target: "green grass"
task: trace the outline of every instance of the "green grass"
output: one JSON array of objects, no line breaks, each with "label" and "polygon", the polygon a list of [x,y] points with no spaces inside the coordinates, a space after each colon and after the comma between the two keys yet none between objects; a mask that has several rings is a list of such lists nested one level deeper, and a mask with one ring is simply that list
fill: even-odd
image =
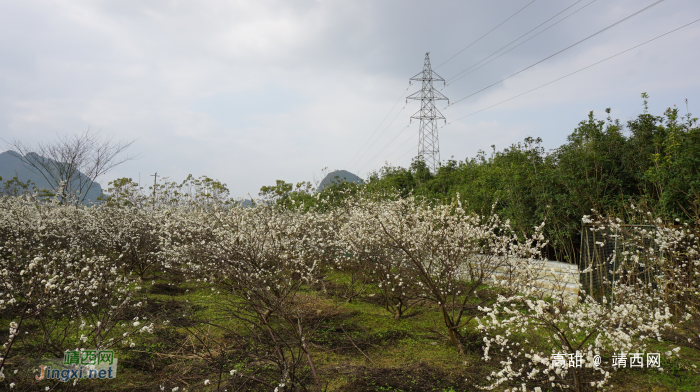
[{"label": "green grass", "polygon": [[[495,365],[481,360],[481,336],[471,324],[463,335],[468,354],[460,355],[443,334],[445,330],[439,310],[427,303],[409,310],[408,316],[397,322],[368,291],[349,302],[308,289],[304,292],[325,317],[310,340],[310,349],[325,391],[434,391],[439,392],[475,390],[474,385],[486,385],[484,378]],[[249,330],[219,306],[227,299],[226,293],[217,293],[201,282],[169,282],[161,279],[156,285],[144,284],[154,316],[170,320],[170,324],[159,328],[153,335],[138,335],[134,349],[117,347],[120,369],[115,380],[80,381],[80,390],[93,391],[120,390],[159,391],[162,383],[170,390],[175,385],[181,385],[180,390],[215,390],[215,382],[204,387],[204,379],[215,380],[216,366],[206,361],[207,349],[191,335],[193,331],[207,331],[210,347],[226,357],[223,378],[227,380],[231,368],[245,368],[240,358],[225,352],[246,339],[234,340],[232,334],[245,337]],[[679,358],[668,358],[662,354],[664,372],[644,369],[626,369],[615,373],[610,390],[631,391],[700,391],[700,352],[690,347],[682,347]],[[666,352],[680,345],[672,342],[650,342],[649,352]],[[35,390],[55,384],[43,382],[24,390]],[[70,390],[69,385],[57,385],[55,390]],[[309,372],[305,361],[302,370]],[[178,376],[177,384],[173,383],[173,376]],[[309,390],[315,389],[310,381]]]}]

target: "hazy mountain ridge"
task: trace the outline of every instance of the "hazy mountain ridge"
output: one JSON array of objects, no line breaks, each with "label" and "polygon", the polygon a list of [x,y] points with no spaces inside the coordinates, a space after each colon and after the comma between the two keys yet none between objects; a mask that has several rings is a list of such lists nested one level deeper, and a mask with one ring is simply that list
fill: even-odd
[{"label": "hazy mountain ridge", "polygon": [[[30,180],[36,188],[41,189],[54,190],[47,180],[41,175],[28,168],[19,158],[20,154],[11,150],[0,153],[0,174],[2,184],[15,177],[20,181],[25,183]],[[87,192],[87,196],[84,202],[95,202],[102,193],[102,189],[100,184],[95,181]],[[84,174],[79,172],[79,176],[84,176]]]}]

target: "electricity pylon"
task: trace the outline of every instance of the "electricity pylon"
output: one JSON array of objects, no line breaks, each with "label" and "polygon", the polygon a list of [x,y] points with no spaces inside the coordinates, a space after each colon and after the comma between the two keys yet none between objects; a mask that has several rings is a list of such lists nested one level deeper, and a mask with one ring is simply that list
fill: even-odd
[{"label": "electricity pylon", "polygon": [[434,172],[436,172],[440,162],[440,158],[438,134],[437,119],[446,119],[435,106],[435,100],[450,100],[438,91],[433,88],[433,81],[446,81],[432,70],[428,51],[425,55],[423,71],[411,78],[410,81],[422,81],[422,89],[407,97],[407,99],[421,100],[421,109],[410,118],[420,120],[419,131],[418,155],[422,157],[429,168]]}]

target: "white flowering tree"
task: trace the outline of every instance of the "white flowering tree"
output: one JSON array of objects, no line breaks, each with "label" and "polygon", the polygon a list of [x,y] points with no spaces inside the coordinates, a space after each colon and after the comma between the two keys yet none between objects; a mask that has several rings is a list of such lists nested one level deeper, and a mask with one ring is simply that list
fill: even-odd
[{"label": "white flowering tree", "polygon": [[0,368],[16,353],[38,357],[45,355],[61,358],[64,350],[71,348],[107,348],[120,342],[131,343],[131,336],[136,332],[151,332],[154,325],[140,317],[143,301],[132,275],[124,275],[119,252],[111,246],[111,234],[103,227],[109,220],[109,214],[98,208],[42,202],[29,198],[16,198],[0,197],[0,300],[1,320],[11,332],[3,347]]},{"label": "white flowering tree", "polygon": [[227,185],[207,176],[201,176],[196,178],[191,174],[180,183],[171,180],[167,177],[156,177],[153,185],[145,186],[135,182],[130,178],[120,178],[109,182],[109,187],[106,193],[107,195],[100,198],[104,203],[114,206],[130,206],[142,209],[169,206],[185,206],[193,208],[199,208],[215,206],[223,206],[237,203],[231,198]]},{"label": "white flowering tree", "polygon": [[340,241],[344,242],[351,257],[357,257],[359,263],[366,259],[382,265],[373,276],[394,303],[392,308],[398,318],[405,306],[404,297],[414,288],[418,288],[418,297],[439,306],[449,339],[461,354],[465,352],[459,331],[469,323],[475,313],[470,311],[485,303],[486,299],[478,298],[477,290],[488,282],[504,289],[511,289],[530,280],[532,268],[525,268],[539,255],[541,234],[524,242],[519,242],[507,223],[500,222],[497,216],[483,217],[466,213],[458,202],[447,205],[432,206],[410,198],[391,201],[376,201],[361,197],[351,206],[352,212],[348,223],[341,233]]},{"label": "white flowering tree", "polygon": [[[635,218],[644,226],[625,226],[620,220],[598,217],[584,219],[604,236],[614,234],[621,245],[611,260],[615,279],[605,281],[607,295],[597,298],[579,289],[578,301],[573,301],[565,278],[556,283],[539,254],[546,243],[539,226],[532,237],[520,238],[499,217],[468,214],[457,201],[447,205],[433,205],[410,198],[378,198],[358,193],[345,195],[335,204],[310,199],[316,207],[289,198],[289,203],[262,202],[245,209],[224,197],[224,190],[206,179],[196,183],[191,177],[183,184],[166,183],[162,194],[152,201],[131,182],[121,184],[131,191],[115,192],[104,204],[90,207],[25,197],[0,197],[0,334],[4,344],[0,356],[0,374],[8,374],[20,355],[60,357],[65,349],[134,346],[136,333],[153,332],[157,322],[147,314],[143,281],[187,279],[188,289],[211,291],[216,318],[207,313],[206,319],[189,320],[176,328],[188,333],[182,348],[191,352],[199,375],[206,379],[202,388],[246,388],[252,385],[277,391],[321,388],[323,375],[316,371],[311,341],[317,328],[339,305],[314,291],[320,278],[334,270],[359,282],[350,297],[368,281],[383,295],[385,306],[398,321],[419,300],[437,309],[448,339],[464,354],[462,332],[476,326],[483,337],[486,366],[496,367],[481,388],[531,390],[558,389],[584,391],[608,386],[615,368],[613,355],[645,353],[649,342],[671,332],[680,335],[696,348],[699,328],[698,239],[695,227],[665,223],[644,213]],[[481,289],[488,286],[499,298],[480,296]]]},{"label": "white flowering tree", "polygon": [[191,216],[198,224],[173,226],[170,240],[171,254],[190,275],[211,283],[217,289],[228,294],[223,305],[228,316],[243,324],[266,350],[250,350],[245,368],[237,374],[240,378],[259,382],[259,367],[269,363],[275,363],[277,378],[265,383],[281,382],[291,388],[300,388],[303,378],[300,372],[303,361],[308,365],[318,389],[320,384],[307,342],[317,323],[310,315],[316,315],[316,311],[310,307],[313,295],[303,289],[314,282],[324,259],[330,256],[322,251],[331,241],[326,240],[329,233],[322,217],[312,212],[302,213],[282,210],[272,205],[263,204],[254,208],[234,208],[214,211],[201,211]]},{"label": "white flowering tree", "polygon": [[496,361],[498,369],[489,375],[484,389],[493,389],[503,385],[517,385],[512,389],[517,391],[550,387],[576,391],[595,390],[608,384],[614,368],[613,355],[632,353],[645,353],[649,338],[661,339],[662,329],[666,327],[670,316],[668,309],[659,309],[651,298],[640,299],[637,291],[615,285],[615,291],[621,301],[612,306],[605,302],[600,303],[590,296],[584,296],[582,302],[574,304],[559,300],[537,299],[522,295],[499,297],[496,303],[483,309],[486,313],[479,321],[479,329],[485,334],[483,359],[488,362]]},{"label": "white flowering tree", "polygon": [[[609,385],[612,373],[627,363],[629,355],[634,355],[637,367],[648,365],[645,355],[650,340],[661,340],[664,332],[670,328],[673,315],[668,288],[678,286],[667,273],[669,260],[676,260],[676,256],[666,240],[672,233],[663,234],[657,230],[649,231],[649,227],[639,227],[639,236],[620,236],[621,220],[584,217],[584,223],[592,224],[603,235],[616,235],[623,253],[603,262],[616,265],[614,279],[603,278],[603,283],[607,288],[605,295],[598,297],[584,291],[580,284],[578,302],[567,301],[561,285],[562,295],[543,296],[541,292],[524,290],[513,295],[500,296],[495,304],[483,308],[485,315],[479,319],[479,328],[485,335],[483,339],[485,345],[483,359],[488,362],[496,362],[499,369],[492,372],[484,389],[504,388],[521,391],[554,388],[577,391],[596,390]],[[655,240],[665,251],[665,256],[661,257],[657,247],[653,246]],[[594,266],[590,265],[584,272],[590,272]],[[677,261],[670,264],[685,266]],[[595,246],[604,246],[604,241]]]},{"label": "white flowering tree", "polygon": [[100,241],[95,244],[100,249],[117,256],[119,264],[124,275],[134,274],[142,280],[148,280],[153,278],[154,274],[162,270],[161,266],[163,259],[160,243],[162,237],[161,230],[166,225],[169,209],[150,210],[129,205],[121,207],[106,205],[99,208],[94,209],[95,220],[100,225],[94,229],[99,232]]},{"label": "white flowering tree", "polygon": [[616,240],[618,245],[614,256],[614,263],[610,262],[610,268],[615,280],[628,286],[634,286],[641,292],[654,294],[659,291],[664,302],[670,309],[673,316],[673,330],[669,332],[686,341],[691,347],[700,348],[700,260],[700,230],[695,226],[678,221],[667,222],[647,211],[642,211],[632,204],[629,210],[629,221],[635,223],[625,225],[620,219],[595,215],[585,218],[586,222],[605,239],[610,242]]}]

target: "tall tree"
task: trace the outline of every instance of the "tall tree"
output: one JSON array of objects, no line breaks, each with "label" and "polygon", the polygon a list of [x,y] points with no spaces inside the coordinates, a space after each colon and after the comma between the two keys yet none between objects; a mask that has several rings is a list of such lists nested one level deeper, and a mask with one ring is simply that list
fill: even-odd
[{"label": "tall tree", "polygon": [[95,185],[97,178],[105,174],[118,165],[138,157],[129,155],[121,156],[124,151],[132,145],[134,141],[114,141],[112,137],[103,137],[89,130],[83,133],[72,136],[58,136],[57,140],[50,142],[39,142],[33,145],[15,139],[7,143],[17,157],[31,170],[45,179],[53,189],[50,189],[58,196],[62,203],[74,203],[79,204],[84,202],[90,189]]}]

